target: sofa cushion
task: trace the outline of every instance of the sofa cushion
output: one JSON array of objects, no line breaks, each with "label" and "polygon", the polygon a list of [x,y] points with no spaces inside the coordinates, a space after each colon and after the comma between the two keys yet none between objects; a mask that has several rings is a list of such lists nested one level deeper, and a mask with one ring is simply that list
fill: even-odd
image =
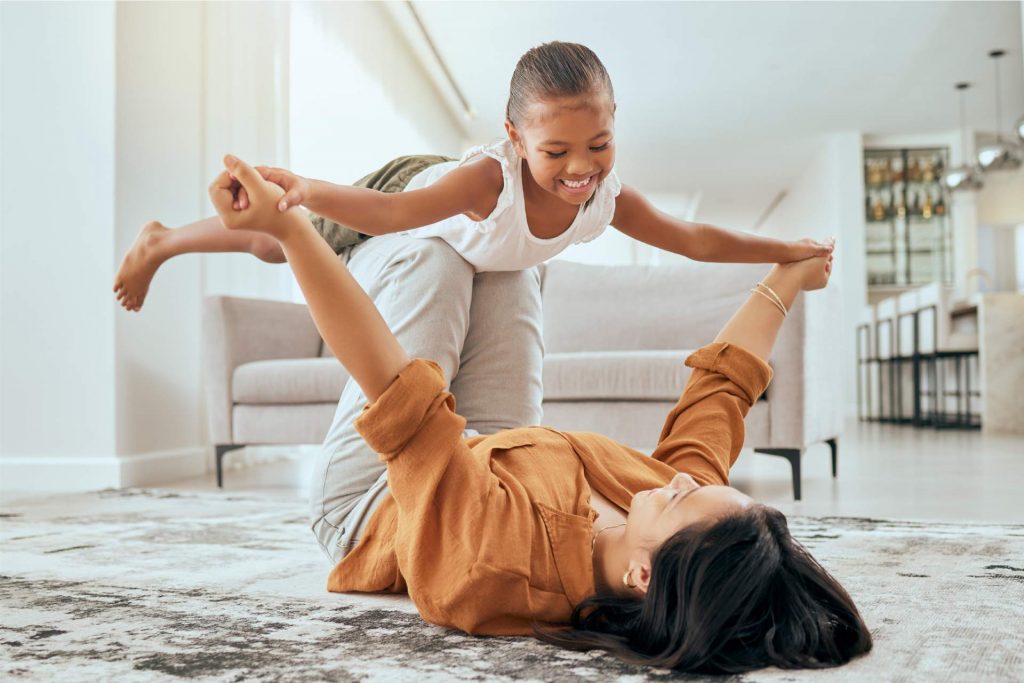
[{"label": "sofa cushion", "polygon": [[615,350],[695,348],[710,342],[743,301],[750,295],[747,290],[769,270],[765,264],[705,264],[680,260],[680,264],[652,266],[600,266],[553,260],[545,267],[542,291],[545,348],[548,353]]},{"label": "sofa cushion", "polygon": [[270,404],[253,404],[235,405],[232,410],[233,422],[232,442],[239,444],[314,444],[321,443],[328,431],[337,407],[335,401],[329,402],[280,405]]},{"label": "sofa cushion", "polygon": [[309,403],[337,403],[349,375],[335,358],[306,358],[302,359],[268,360],[248,363],[238,366],[234,372],[232,386],[232,401],[237,404],[286,404]]},{"label": "sofa cushion", "polygon": [[545,401],[601,400],[630,400],[677,401],[691,372],[683,363],[691,350],[647,350],[643,351],[593,351],[550,353],[545,356],[543,371]]}]

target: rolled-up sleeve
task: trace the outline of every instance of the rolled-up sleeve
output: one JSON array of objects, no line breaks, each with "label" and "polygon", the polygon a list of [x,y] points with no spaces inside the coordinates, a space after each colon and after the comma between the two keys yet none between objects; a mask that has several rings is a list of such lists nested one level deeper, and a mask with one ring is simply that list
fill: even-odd
[{"label": "rolled-up sleeve", "polygon": [[[449,400],[450,394],[446,391],[443,373],[438,365],[432,361],[415,359],[405,367],[376,401],[366,406],[355,422],[356,429],[383,461],[388,462],[405,449],[434,415],[442,404]],[[466,421],[452,411],[449,419],[444,421],[452,426],[455,439],[459,441]]]},{"label": "rolled-up sleeve", "polygon": [[659,444],[652,457],[694,477],[701,484],[728,484],[730,468],[737,458],[744,441],[744,418],[771,380],[772,370],[763,360],[739,346],[727,343],[715,342],[699,349],[686,358],[686,365],[694,369],[680,400],[668,415],[660,437]]}]

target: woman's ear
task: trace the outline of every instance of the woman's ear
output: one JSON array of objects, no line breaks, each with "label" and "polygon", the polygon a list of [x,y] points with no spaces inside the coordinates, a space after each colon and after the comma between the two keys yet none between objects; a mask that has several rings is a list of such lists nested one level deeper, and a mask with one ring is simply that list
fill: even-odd
[{"label": "woman's ear", "polygon": [[638,590],[646,595],[648,591],[651,578],[651,568],[649,564],[644,564],[639,567],[636,573],[637,578],[635,580]]},{"label": "woman's ear", "polygon": [[624,577],[624,584],[628,583],[633,585],[626,585],[627,589],[635,590],[643,595],[647,593],[651,578],[651,556],[649,552],[643,549],[638,549],[633,552],[630,558],[627,571]]}]

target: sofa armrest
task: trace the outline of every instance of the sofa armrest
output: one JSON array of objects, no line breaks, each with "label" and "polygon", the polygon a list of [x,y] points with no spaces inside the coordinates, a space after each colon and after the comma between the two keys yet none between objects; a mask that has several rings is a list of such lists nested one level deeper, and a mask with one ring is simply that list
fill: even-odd
[{"label": "sofa armrest", "polygon": [[838,436],[841,429],[843,404],[841,294],[835,280],[824,290],[800,294],[791,309],[789,317],[780,332],[770,361],[776,374],[767,391],[770,408],[770,444],[749,444],[756,447],[803,448]]},{"label": "sofa armrest", "polygon": [[305,305],[295,303],[211,295],[204,300],[202,335],[203,373],[207,396],[207,408],[210,438],[214,444],[233,444],[232,413],[233,402],[231,382],[235,368],[243,364],[259,360],[317,357],[321,347],[321,339]]}]

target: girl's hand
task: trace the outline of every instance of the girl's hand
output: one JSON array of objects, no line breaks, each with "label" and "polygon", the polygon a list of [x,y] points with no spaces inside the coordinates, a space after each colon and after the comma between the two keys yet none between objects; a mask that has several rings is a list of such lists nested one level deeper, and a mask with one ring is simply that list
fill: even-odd
[{"label": "girl's hand", "polygon": [[[225,170],[215,178],[209,187],[209,195],[225,227],[229,229],[242,229],[268,233],[279,238],[287,231],[290,219],[279,212],[277,206],[284,193],[281,187],[264,179],[257,171],[243,161],[227,154],[224,158]],[[243,191],[245,195],[244,208],[241,201]]]},{"label": "girl's hand", "polygon": [[810,238],[790,242],[788,245],[786,262],[798,261],[810,258],[826,256],[831,255],[835,246],[835,237],[821,243]]},{"label": "girl's hand", "polygon": [[[285,169],[262,166],[254,167],[264,179],[274,183],[286,191],[278,206],[278,210],[283,212],[289,208],[303,203],[309,198],[310,186],[308,179],[297,175]],[[238,187],[236,194],[236,199],[232,205],[235,210],[248,208],[248,196],[244,187]]]}]

